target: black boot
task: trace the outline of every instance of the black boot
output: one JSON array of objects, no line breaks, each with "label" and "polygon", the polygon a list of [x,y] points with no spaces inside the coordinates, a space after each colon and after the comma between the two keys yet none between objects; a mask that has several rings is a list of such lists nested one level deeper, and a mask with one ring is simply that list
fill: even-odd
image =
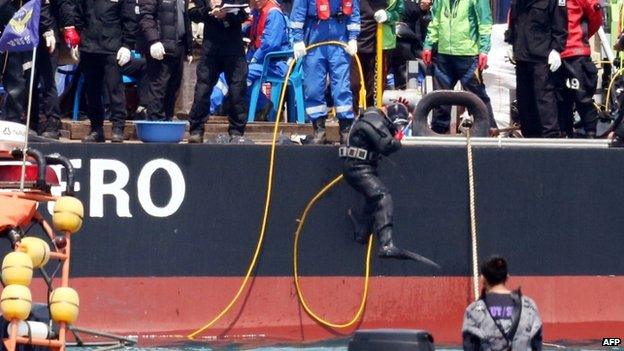
[{"label": "black boot", "polygon": [[98,142],[96,143],[105,142],[104,134],[102,129],[96,129],[94,130],[92,129],[91,133],[90,133],[82,139],[83,142],[87,143],[91,143]]},{"label": "black boot", "polygon": [[366,228],[366,225],[362,225],[355,214],[352,209],[348,209],[348,216],[352,225],[353,229],[354,241],[361,244],[365,244],[368,242],[368,238],[370,234],[368,228]]},{"label": "black boot", "polygon": [[391,258],[405,260],[409,259],[417,261],[434,267],[439,269],[440,267],[438,264],[431,260],[422,256],[407,250],[399,248],[394,245],[392,238],[392,226],[386,226],[380,230],[378,234],[380,243],[378,254],[379,258]]},{"label": "black boot", "polygon": [[124,131],[123,127],[113,127],[112,129],[111,142],[116,143],[122,143],[124,140]]},{"label": "black boot", "polygon": [[326,116],[323,116],[312,120],[312,122],[314,129],[314,135],[311,144],[315,144],[319,145],[326,144],[326,130],[325,126]]},{"label": "black boot", "polygon": [[202,130],[194,130],[190,132],[190,135],[188,139],[188,143],[203,143],[203,137],[204,131]]},{"label": "black boot", "polygon": [[624,139],[621,138],[616,135],[611,141],[609,145],[611,147],[615,147],[619,148],[624,147]]},{"label": "black boot", "polygon": [[44,132],[40,135],[44,137],[57,140],[60,138],[60,134],[59,130],[60,128],[60,124],[61,124],[59,119],[54,117],[48,117],[46,124],[46,126]]},{"label": "black boot", "polygon": [[342,145],[346,145],[348,141],[349,135],[351,128],[353,120],[354,119],[339,119],[340,140],[340,144]]}]

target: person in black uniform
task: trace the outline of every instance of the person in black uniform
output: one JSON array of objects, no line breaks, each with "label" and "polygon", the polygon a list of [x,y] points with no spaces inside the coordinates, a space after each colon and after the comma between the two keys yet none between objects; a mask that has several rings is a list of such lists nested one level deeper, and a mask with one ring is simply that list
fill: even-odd
[{"label": "person in black uniform", "polygon": [[392,236],[393,222],[393,202],[389,190],[378,177],[377,169],[382,156],[388,156],[401,148],[402,130],[395,125],[407,121],[408,111],[404,104],[394,104],[387,107],[387,115],[381,110],[374,107],[368,108],[361,117],[355,120],[349,134],[347,145],[339,149],[339,155],[343,160],[343,174],[348,184],[354,189],[365,196],[366,200],[363,211],[359,214],[348,212],[354,226],[355,240],[360,243],[366,243],[370,232],[377,234],[380,244],[378,255],[382,258],[413,259],[437,267],[436,263],[424,257],[404,249],[400,249],[394,244]]},{"label": "person in black uniform", "polygon": [[[18,123],[22,123],[26,109],[26,92],[28,88],[28,80],[24,67],[31,66],[32,52],[4,52],[3,59],[4,64],[2,74],[2,84],[5,86],[6,96],[2,112],[2,119]],[[21,0],[5,1],[0,8],[1,28],[1,32],[4,32],[5,28],[15,13],[26,2]],[[36,130],[36,122],[34,119],[28,127]],[[44,27],[45,24],[40,26],[40,31],[46,32],[49,29]],[[42,17],[45,17],[44,10],[42,7]]]},{"label": "person in black uniform", "polygon": [[513,52],[509,53],[510,58],[516,62],[516,93],[519,117],[521,122],[521,130],[524,137],[560,137],[561,133],[558,121],[556,86],[558,79],[555,73],[561,65],[561,58],[560,53],[566,48],[567,30],[567,15],[566,0],[513,0],[510,9],[509,27],[505,34],[505,41],[513,46]]},{"label": "person in black uniform", "polygon": [[148,84],[147,115],[149,120],[171,120],[174,114],[174,109],[178,91],[181,85],[184,57],[191,61],[192,38],[191,25],[186,8],[185,0],[168,1],[164,0],[145,0],[139,2],[140,14],[140,25],[144,42],[140,50],[145,54],[147,62],[147,80]]},{"label": "person in black uniform", "polygon": [[194,100],[189,114],[190,126],[190,132],[189,143],[203,143],[204,124],[208,117],[210,104],[210,95],[221,73],[224,72],[229,89],[229,129],[230,143],[244,142],[243,136],[247,120],[246,81],[248,70],[244,54],[244,47],[241,26],[248,16],[244,9],[238,9],[234,13],[221,9],[221,0],[189,0],[188,11],[191,21],[204,23],[204,34],[201,55],[197,67],[197,82],[195,87]]},{"label": "person in black uniform", "polygon": [[124,13],[128,14],[133,13],[132,21],[128,21],[125,26],[131,34],[133,35],[125,40],[124,45],[128,45],[128,47],[122,47],[118,53],[118,62],[122,75],[126,76],[132,79],[136,82],[137,94],[137,107],[133,114],[135,119],[147,120],[147,113],[146,108],[148,101],[148,81],[146,71],[146,60],[145,55],[133,55],[132,51],[141,52],[139,45],[141,35],[141,31],[139,25],[139,4],[138,0],[129,0],[124,3]]},{"label": "person in black uniform", "polygon": [[124,137],[123,133],[126,115],[125,94],[119,65],[130,59],[127,54],[134,43],[135,33],[133,29],[134,15],[133,7],[125,3],[132,0],[79,0],[76,6],[77,29],[82,39],[80,47],[80,64],[84,77],[86,96],[88,104],[87,113],[91,123],[91,132],[84,138],[82,142],[104,142],[103,124],[104,120],[104,110],[102,102],[103,87],[106,91],[109,99],[110,119],[112,123],[112,142],[123,142]]},{"label": "person in black uniform", "polygon": [[31,118],[38,122],[40,104],[39,99],[40,95],[43,101],[43,111],[46,118],[46,124],[43,131],[42,136],[54,139],[59,139],[60,135],[60,108],[58,95],[55,78],[58,65],[59,51],[54,49],[60,37],[59,29],[75,26],[75,21],[73,15],[75,8],[71,0],[44,0],[42,7],[42,15],[40,21],[40,27],[47,29],[41,33],[44,40],[40,41],[37,51],[36,62],[34,87],[40,87],[40,94],[35,92],[33,96],[32,105],[32,114]]},{"label": "person in black uniform", "polygon": [[[397,48],[394,52],[390,61],[390,71],[394,76],[394,82],[397,89],[403,89],[407,87],[406,72],[406,61],[418,60],[422,55],[424,41],[426,37],[428,26],[432,18],[431,12],[432,0],[405,0],[405,11],[400,22],[397,25]],[[420,69],[424,72],[425,66],[421,65]]]},{"label": "person in black uniform", "polygon": [[[30,127],[34,132],[39,132],[39,94],[37,88],[41,84],[41,94],[43,98],[44,112],[47,118],[47,122],[42,135],[49,138],[59,139],[60,115],[60,110],[55,81],[55,75],[58,63],[58,51],[56,47],[58,36],[58,25],[64,27],[73,26],[73,6],[70,0],[42,0],[39,31],[41,39],[37,49],[33,100],[32,103]],[[6,102],[3,109],[3,118],[20,123],[27,112],[27,98],[29,86],[29,79],[32,56],[31,52],[7,52],[2,81],[7,92]],[[18,0],[5,3],[0,9],[3,28],[18,9],[24,5],[25,1]]]},{"label": "person in black uniform", "polygon": [[431,10],[433,2],[432,0],[421,0],[417,1],[413,0],[405,0],[405,11],[402,19],[414,32],[417,40],[416,44],[418,48],[417,56],[420,57],[427,31],[428,26],[432,19]]}]

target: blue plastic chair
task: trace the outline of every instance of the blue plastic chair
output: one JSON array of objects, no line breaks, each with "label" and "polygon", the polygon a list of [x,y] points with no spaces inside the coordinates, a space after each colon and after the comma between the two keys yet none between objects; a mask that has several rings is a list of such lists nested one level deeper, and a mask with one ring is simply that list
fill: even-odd
[{"label": "blue plastic chair", "polygon": [[83,74],[79,74],[78,79],[77,85],[74,98],[72,114],[72,120],[77,121],[79,118],[79,113],[81,97],[84,87],[84,78]]},{"label": "blue plastic chair", "polygon": [[[137,83],[135,79],[131,77],[124,75],[123,74],[122,79],[123,84],[129,84],[133,83],[135,84]],[[141,58],[141,54],[134,50],[132,50],[131,53],[131,58],[134,59],[139,59]]]},{"label": "blue plastic chair", "polygon": [[[261,91],[262,84],[267,83],[271,83],[271,100],[274,105],[268,120],[274,120],[276,113],[282,87],[284,81],[284,77],[274,76],[268,75],[268,69],[270,63],[279,59],[293,58],[293,50],[282,51],[272,52],[266,55],[263,64],[263,69],[261,77],[251,86],[250,103],[248,117],[249,123],[254,121],[257,105],[258,98]],[[302,60],[298,60],[295,65],[288,81],[288,93],[287,109],[289,122],[305,123],[305,110],[304,101]]]}]

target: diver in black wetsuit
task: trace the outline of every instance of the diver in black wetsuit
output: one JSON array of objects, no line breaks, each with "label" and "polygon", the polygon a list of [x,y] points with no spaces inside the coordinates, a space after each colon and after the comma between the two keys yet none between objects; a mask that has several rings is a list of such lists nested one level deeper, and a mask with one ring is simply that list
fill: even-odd
[{"label": "diver in black wetsuit", "polygon": [[439,268],[435,262],[412,252],[396,247],[392,239],[392,227],[393,203],[389,190],[378,177],[377,168],[382,155],[387,156],[399,150],[403,133],[396,124],[406,123],[408,116],[408,111],[405,105],[399,103],[387,106],[387,116],[382,110],[372,107],[367,109],[362,116],[355,120],[349,134],[347,146],[339,148],[339,156],[344,159],[343,168],[343,175],[350,186],[365,196],[366,200],[362,215],[355,215],[350,210],[349,215],[354,226],[355,240],[360,243],[366,243],[370,232],[377,234],[380,244],[378,255],[382,258],[413,259]]}]

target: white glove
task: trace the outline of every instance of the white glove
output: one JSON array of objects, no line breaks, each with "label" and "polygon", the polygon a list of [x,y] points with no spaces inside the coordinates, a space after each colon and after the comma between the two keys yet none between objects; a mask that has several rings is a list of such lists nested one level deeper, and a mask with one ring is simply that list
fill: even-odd
[{"label": "white glove", "polygon": [[300,58],[301,58],[306,55],[307,51],[304,42],[296,42],[293,44],[294,56],[295,60],[297,60]]},{"label": "white glove", "polygon": [[508,45],[507,48],[507,56],[510,62],[515,62],[514,56],[513,47],[512,45]]},{"label": "white glove", "polygon": [[54,52],[55,48],[56,42],[55,36],[53,30],[49,30],[43,33],[43,37],[45,38],[46,47],[48,48],[49,53],[50,53]]},{"label": "white glove", "polygon": [[203,22],[199,23],[192,22],[192,31],[194,40],[200,45],[202,45],[203,41],[203,34],[204,24]]},{"label": "white glove", "polygon": [[561,60],[560,54],[556,51],[555,50],[551,50],[548,57],[548,64],[550,67],[550,71],[553,72],[557,71],[560,67],[562,63]]},{"label": "white glove", "polygon": [[186,58],[188,64],[191,64],[193,61],[193,55],[187,55]]},{"label": "white glove", "polygon": [[150,54],[154,59],[158,60],[162,60],[164,57],[165,53],[165,49],[162,43],[160,42],[156,42],[150,46]]},{"label": "white glove", "polygon": [[355,39],[350,39],[347,44],[347,48],[346,50],[349,55],[353,56],[357,54],[357,40]]},{"label": "white glove", "polygon": [[379,10],[374,13],[374,18],[377,23],[383,23],[387,21],[388,20],[388,16],[386,11],[382,9],[383,10]]},{"label": "white glove", "polygon": [[71,55],[72,59],[76,61],[77,63],[80,59],[80,53],[78,47],[79,46],[75,46],[71,48]]},{"label": "white glove", "polygon": [[119,66],[123,66],[127,64],[131,59],[131,52],[128,48],[124,47],[122,47],[118,50],[116,58]]}]

